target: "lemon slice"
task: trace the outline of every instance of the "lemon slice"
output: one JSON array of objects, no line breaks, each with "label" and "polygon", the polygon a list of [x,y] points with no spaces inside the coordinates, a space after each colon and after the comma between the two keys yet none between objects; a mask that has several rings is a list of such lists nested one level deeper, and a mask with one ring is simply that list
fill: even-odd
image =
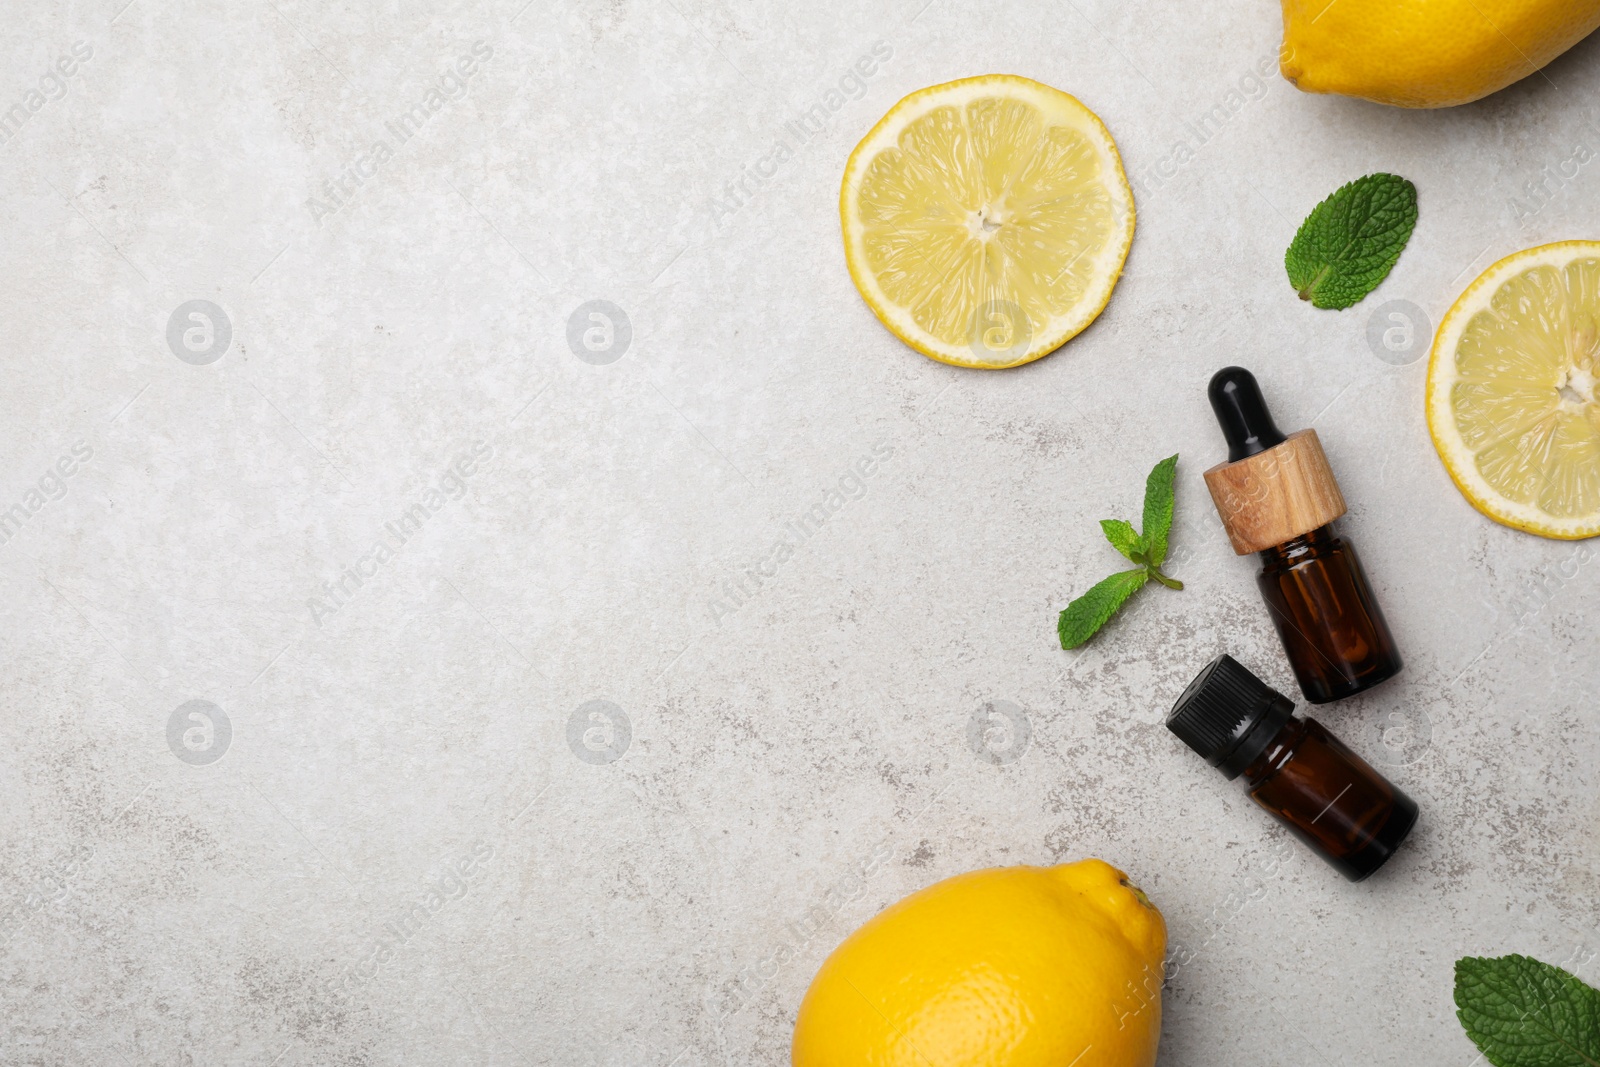
[{"label": "lemon slice", "polygon": [[848,270],[863,298],[888,329],[917,351],[942,362],[980,368],[1012,367],[1042,357],[1084,329],[1105,308],[1132,243],[1134,203],[1114,142],[1100,119],[1072,96],[1017,75],[984,75],[930,87],[909,95],[892,108],[854,149],[847,164],[841,188],[841,219]]},{"label": "lemon slice", "polygon": [[1443,320],[1432,347],[1427,384],[1427,419],[1435,447],[1458,488],[1478,510],[1498,522],[1545,537],[1575,539],[1600,535],[1600,317],[1600,242],[1570,241],[1521,250],[1491,266],[1460,295]]}]

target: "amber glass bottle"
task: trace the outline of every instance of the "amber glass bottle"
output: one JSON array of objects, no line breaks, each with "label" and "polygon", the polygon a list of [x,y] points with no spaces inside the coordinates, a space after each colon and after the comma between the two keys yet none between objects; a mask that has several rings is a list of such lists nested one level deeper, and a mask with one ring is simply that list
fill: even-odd
[{"label": "amber glass bottle", "polygon": [[1215,374],[1208,394],[1230,448],[1228,461],[1206,472],[1206,481],[1237,554],[1258,553],[1264,565],[1257,581],[1305,698],[1317,705],[1361,692],[1395,675],[1403,667],[1396,645],[1353,547],[1334,533],[1331,524],[1347,507],[1313,429],[1285,436],[1274,423],[1254,377],[1244,368],[1230,367]]},{"label": "amber glass bottle", "polygon": [[1250,797],[1348,879],[1360,882],[1384,863],[1412,829],[1419,811],[1415,803],[1315,720],[1293,716],[1293,704],[1225,654],[1207,666],[1178,699],[1166,723],[1170,730],[1231,780],[1243,774]]},{"label": "amber glass bottle", "polygon": [[1390,631],[1371,590],[1354,549],[1325,525],[1259,553],[1264,567],[1256,579],[1307,700],[1317,705],[1362,691],[1396,674],[1402,665]]}]

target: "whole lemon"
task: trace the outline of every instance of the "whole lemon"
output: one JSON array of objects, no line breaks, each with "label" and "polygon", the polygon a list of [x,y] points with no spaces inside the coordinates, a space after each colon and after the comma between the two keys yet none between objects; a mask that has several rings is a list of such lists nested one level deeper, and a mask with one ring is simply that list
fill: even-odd
[{"label": "whole lemon", "polygon": [[1160,988],[1166,932],[1160,912],[1119,870],[1096,858],[1052,867],[1019,866],[975,871],[942,881],[900,901],[859,928],[829,956],[814,979],[799,1010],[791,1051],[795,1067],[1152,1067],[1161,1027]]},{"label": "whole lemon", "polygon": [[1412,109],[1446,107],[1477,100],[1535,72],[1600,26],[1600,0],[1282,0],[1284,37],[1279,66],[1284,77],[1306,92],[1342,94]]}]

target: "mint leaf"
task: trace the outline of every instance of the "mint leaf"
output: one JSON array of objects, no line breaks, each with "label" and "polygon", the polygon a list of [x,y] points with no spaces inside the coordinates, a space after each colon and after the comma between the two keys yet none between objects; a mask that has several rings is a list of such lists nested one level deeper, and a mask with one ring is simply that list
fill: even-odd
[{"label": "mint leaf", "polygon": [[1121,606],[1131,594],[1145,584],[1149,573],[1144,567],[1114,574],[1098,583],[1082,596],[1074,600],[1059,614],[1058,631],[1063,649],[1077,648],[1089,640]]},{"label": "mint leaf", "polygon": [[1381,283],[1393,267],[1412,234],[1417,218],[1417,192],[1412,182],[1393,174],[1375,173],[1350,182],[1316,206],[1301,225],[1285,255],[1287,276],[1302,298],[1323,309],[1344,309],[1360,301]]},{"label": "mint leaf", "polygon": [[1144,532],[1138,534],[1126,520],[1108,519],[1099,521],[1105,537],[1120,553],[1140,567],[1111,575],[1071,602],[1059,615],[1058,632],[1063,649],[1077,648],[1089,640],[1135,591],[1152,578],[1170,588],[1181,590],[1183,583],[1164,574],[1158,569],[1167,552],[1167,539],[1173,516],[1175,471],[1178,455],[1159,461],[1147,477],[1144,511]]},{"label": "mint leaf", "polygon": [[1454,997],[1458,1016],[1469,1037],[1494,1067],[1600,1067],[1600,992],[1563,970],[1519,954],[1495,958],[1467,957],[1456,961]]},{"label": "mint leaf", "polygon": [[1123,520],[1099,520],[1106,538],[1123,556],[1136,563],[1142,564],[1146,562],[1144,541],[1134,530],[1131,524]]},{"label": "mint leaf", "polygon": [[1176,454],[1159,462],[1151,471],[1147,478],[1143,511],[1143,524],[1142,537],[1148,562],[1153,567],[1159,567],[1166,557],[1168,536],[1173,520],[1175,471],[1178,458]]}]

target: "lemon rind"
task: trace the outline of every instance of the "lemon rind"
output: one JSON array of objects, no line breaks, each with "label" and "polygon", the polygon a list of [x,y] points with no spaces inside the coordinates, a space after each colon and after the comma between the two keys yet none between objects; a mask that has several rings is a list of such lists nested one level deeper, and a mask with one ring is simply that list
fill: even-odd
[{"label": "lemon rind", "polygon": [[1553,539],[1580,540],[1600,535],[1600,513],[1559,519],[1534,506],[1513,501],[1503,496],[1478,473],[1474,455],[1466,446],[1455,427],[1450,391],[1460,378],[1453,354],[1471,315],[1487,306],[1488,299],[1508,279],[1539,266],[1565,267],[1577,258],[1600,257],[1600,241],[1570,240],[1532,247],[1507,255],[1487,268],[1458,296],[1439,326],[1431,349],[1425,391],[1426,419],[1436,453],[1458,490],[1481,513],[1499,523],[1526,532]]},{"label": "lemon rind", "polygon": [[[864,301],[886,328],[909,347],[939,362],[972,369],[1004,369],[1023,365],[1049,355],[1088,327],[1105,310],[1131,250],[1136,218],[1133,194],[1114,141],[1102,120],[1072,94],[1018,75],[987,74],[941,83],[909,94],[890,109],[856,146],[848,160],[841,183],[840,210],[847,267]],[[1075,128],[1086,134],[1102,160],[1115,213],[1124,219],[1123,225],[1096,257],[1096,281],[1070,315],[1053,318],[1020,358],[1005,362],[975,361],[970,347],[946,345],[922,330],[910,315],[887,298],[868,266],[860,242],[864,229],[851,191],[877,153],[897,143],[899,135],[909,123],[927,112],[922,103],[934,95],[959,107],[970,100],[993,94],[995,87],[1004,86],[1013,94],[1029,99],[1050,119],[1070,114]]]}]

